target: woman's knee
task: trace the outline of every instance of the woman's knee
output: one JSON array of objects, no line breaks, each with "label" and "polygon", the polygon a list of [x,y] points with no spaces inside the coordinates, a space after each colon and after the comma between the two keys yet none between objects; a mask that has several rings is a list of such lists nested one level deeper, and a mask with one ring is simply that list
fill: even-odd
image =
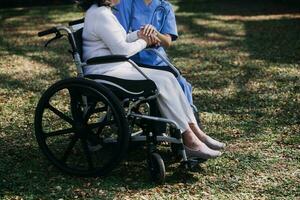
[{"label": "woman's knee", "polygon": [[180,87],[178,82],[174,75],[172,73],[164,71],[158,70],[149,70],[147,74],[149,77],[151,79],[156,83],[159,88],[165,90],[170,91],[174,89],[174,84],[176,89],[176,84]]}]

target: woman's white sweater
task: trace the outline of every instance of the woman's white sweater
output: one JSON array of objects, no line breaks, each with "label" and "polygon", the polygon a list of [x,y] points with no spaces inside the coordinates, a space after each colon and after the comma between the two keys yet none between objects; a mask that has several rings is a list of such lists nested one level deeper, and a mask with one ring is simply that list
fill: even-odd
[{"label": "woman's white sweater", "polygon": [[94,57],[110,55],[124,55],[129,57],[139,52],[147,46],[147,42],[142,39],[138,39],[137,32],[133,32],[127,35],[126,32],[112,12],[111,8],[103,6],[99,8],[97,5],[93,5],[86,13],[84,26],[83,33],[83,59],[86,60]]}]

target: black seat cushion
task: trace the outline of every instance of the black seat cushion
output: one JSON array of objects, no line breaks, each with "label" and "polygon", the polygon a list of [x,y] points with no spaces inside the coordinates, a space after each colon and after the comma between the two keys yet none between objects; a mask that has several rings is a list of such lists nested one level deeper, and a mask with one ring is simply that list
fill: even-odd
[{"label": "black seat cushion", "polygon": [[110,89],[119,99],[133,98],[146,97],[144,98],[154,95],[157,89],[156,85],[155,84],[152,80],[129,80],[117,78],[109,76],[101,75],[87,75],[84,77],[95,80],[98,82],[100,82]]}]

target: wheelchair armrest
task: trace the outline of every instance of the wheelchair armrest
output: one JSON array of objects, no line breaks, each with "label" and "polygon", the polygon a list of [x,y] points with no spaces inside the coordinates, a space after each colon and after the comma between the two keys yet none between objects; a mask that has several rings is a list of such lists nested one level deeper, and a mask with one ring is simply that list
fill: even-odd
[{"label": "wheelchair armrest", "polygon": [[162,59],[162,61],[166,63],[171,69],[171,71],[170,72],[174,74],[177,77],[181,75],[181,72],[167,59],[169,58],[167,58],[158,51],[157,48],[147,48],[144,50],[149,51],[151,51],[152,52]]},{"label": "wheelchair armrest", "polygon": [[107,56],[95,57],[87,60],[86,63],[88,67],[88,65],[105,64],[112,63],[123,62],[127,62],[131,63],[134,68],[146,78],[144,79],[150,80],[150,78],[144,73],[143,72],[136,64],[127,57],[123,55],[111,55]]},{"label": "wheelchair armrest", "polygon": [[102,64],[113,63],[120,62],[124,62],[129,60],[130,59],[125,56],[121,55],[111,55],[107,56],[95,57],[87,60],[86,63],[87,65]]}]

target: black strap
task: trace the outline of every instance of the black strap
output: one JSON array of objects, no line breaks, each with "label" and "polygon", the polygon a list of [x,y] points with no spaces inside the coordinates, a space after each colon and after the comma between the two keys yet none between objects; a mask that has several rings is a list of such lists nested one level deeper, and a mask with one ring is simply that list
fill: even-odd
[{"label": "black strap", "polygon": [[84,23],[84,18],[80,19],[69,22],[69,26],[74,26],[75,25]]},{"label": "black strap", "polygon": [[88,59],[86,63],[87,63],[87,65],[104,64],[109,63],[124,62],[129,60],[130,59],[125,56],[121,55],[109,55],[109,56],[93,57],[95,58]]}]

